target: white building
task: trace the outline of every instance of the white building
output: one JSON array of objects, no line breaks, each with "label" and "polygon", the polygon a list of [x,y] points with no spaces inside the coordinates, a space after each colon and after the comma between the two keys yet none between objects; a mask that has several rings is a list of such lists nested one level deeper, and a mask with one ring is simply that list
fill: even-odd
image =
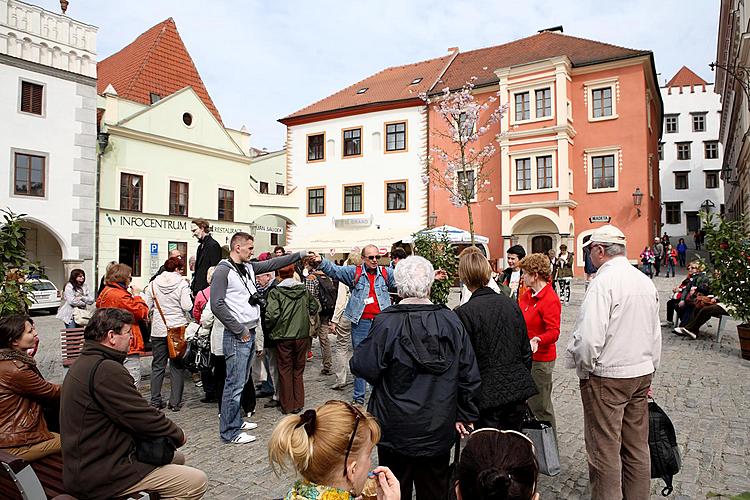
[{"label": "white building", "polygon": [[[268,153],[263,152],[252,158],[251,169],[251,189],[255,191],[254,195],[258,203],[262,203],[261,209],[271,212],[276,208],[280,210],[287,210],[291,199],[287,196],[286,149]],[[255,254],[258,255],[265,251],[272,251],[275,246],[286,246],[286,221],[278,216],[269,214],[255,220]],[[279,201],[280,205],[274,205],[275,201]]]},{"label": "white building", "polygon": [[0,129],[0,208],[10,208],[13,212],[28,214],[26,245],[29,259],[40,263],[50,279],[61,287],[73,268],[83,268],[90,280],[93,275],[96,166],[96,40],[97,28],[17,0],[0,0]]},{"label": "white building", "polygon": [[191,236],[191,220],[201,218],[210,221],[212,235],[220,245],[228,244],[233,233],[240,231],[254,233],[260,242],[256,247],[256,254],[270,249],[270,241],[264,246],[262,242],[271,238],[264,233],[283,234],[295,211],[289,196],[259,193],[252,175],[250,135],[244,128],[237,130],[226,127],[178,33],[174,21],[170,18],[146,31],[133,42],[99,63],[99,106],[101,111],[100,130],[109,141],[101,153],[98,266],[100,276],[110,261],[126,262],[133,270],[133,283],[142,287],[166,259],[170,250],[177,248],[185,258],[196,255],[198,241]]},{"label": "white building", "polygon": [[427,149],[427,116],[425,104],[418,96],[432,87],[446,68],[453,53],[447,56],[409,65],[389,68],[280,120],[287,126],[287,158],[290,193],[300,206],[299,224],[290,231],[289,244],[296,248],[309,248],[337,258],[367,244],[376,244],[384,255],[391,247],[427,225],[427,187],[421,178]]},{"label": "white building", "polygon": [[714,213],[723,212],[724,194],[723,183],[720,178],[722,163],[722,151],[718,140],[721,108],[718,95],[714,93],[713,84],[708,83],[684,65],[661,91],[664,104],[664,125],[660,155],[660,179],[663,204],[662,217],[662,231],[673,237],[672,242],[678,242],[675,238],[686,237],[687,244],[692,247],[692,233],[701,227],[699,212],[707,209]]}]

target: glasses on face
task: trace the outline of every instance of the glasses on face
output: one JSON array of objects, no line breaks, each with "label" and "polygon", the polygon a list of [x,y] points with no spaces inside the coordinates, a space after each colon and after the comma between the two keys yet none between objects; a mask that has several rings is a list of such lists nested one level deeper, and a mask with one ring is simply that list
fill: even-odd
[{"label": "glasses on face", "polygon": [[353,430],[346,449],[345,456],[344,464],[343,475],[346,476],[346,471],[348,462],[348,458],[351,452],[353,444],[358,428],[360,421],[365,418],[365,417],[359,409],[352,405],[346,402],[339,400],[329,400],[326,404],[332,403],[333,404],[341,404],[347,407],[351,411],[354,416],[355,420]]},{"label": "glasses on face", "polygon": [[365,256],[365,258],[372,261],[376,261],[378,258],[377,254],[372,256]]}]

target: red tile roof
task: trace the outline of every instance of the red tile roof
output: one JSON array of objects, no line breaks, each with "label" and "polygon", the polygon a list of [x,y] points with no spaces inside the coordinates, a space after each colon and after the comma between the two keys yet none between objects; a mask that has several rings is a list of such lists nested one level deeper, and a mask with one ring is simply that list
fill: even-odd
[{"label": "red tile roof", "polygon": [[[279,121],[310,115],[377,103],[392,102],[417,96],[420,92],[441,90],[447,86],[453,89],[461,87],[473,76],[477,76],[476,87],[498,81],[494,71],[499,68],[522,64],[564,55],[570,59],[574,67],[651,54],[650,51],[634,50],[605,43],[571,36],[556,32],[542,32],[529,37],[496,46],[484,48],[442,57],[409,65],[388,68],[290,115]],[[424,77],[419,85],[409,85],[415,77]],[[357,94],[357,89],[368,88],[363,94]]]},{"label": "red tile roof", "polygon": [[[312,104],[280,120],[281,121],[298,117],[358,106],[418,98],[419,94],[429,91],[432,86],[442,73],[453,55],[446,56],[406,65],[387,68],[338,92]],[[418,83],[412,84],[417,78],[422,78]],[[368,89],[362,93],[357,93],[362,89]]]},{"label": "red tile roof", "polygon": [[110,83],[119,96],[145,104],[151,104],[150,93],[154,93],[163,98],[187,86],[191,86],[215,117],[221,122],[221,118],[177,30],[174,20],[169,18],[146,31],[118,52],[101,61],[97,65],[98,78],[97,89],[101,95]]},{"label": "red tile roof", "polygon": [[684,87],[682,86],[711,85],[704,80],[690,69],[683,65],[682,67],[665,86],[670,87]]}]

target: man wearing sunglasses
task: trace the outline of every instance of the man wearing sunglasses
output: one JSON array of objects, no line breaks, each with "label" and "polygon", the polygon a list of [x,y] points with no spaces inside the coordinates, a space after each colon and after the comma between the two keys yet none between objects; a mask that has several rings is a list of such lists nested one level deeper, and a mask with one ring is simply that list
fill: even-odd
[{"label": "man wearing sunglasses", "polygon": [[626,238],[619,229],[611,225],[605,225],[595,230],[585,245],[589,247],[592,263],[598,270],[587,291],[567,348],[568,366],[576,368],[579,378],[584,417],[584,435],[587,452],[592,499],[649,498],[650,482],[650,457],[648,441],[649,424],[647,395],[654,371],[659,367],[661,348],[658,293],[652,281],[629,262],[626,256]]}]

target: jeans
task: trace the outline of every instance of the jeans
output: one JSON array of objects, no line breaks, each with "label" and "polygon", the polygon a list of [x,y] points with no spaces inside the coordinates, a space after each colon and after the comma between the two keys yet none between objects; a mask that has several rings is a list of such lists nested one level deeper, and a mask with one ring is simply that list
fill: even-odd
[{"label": "jeans", "polygon": [[675,275],[675,266],[674,262],[670,259],[667,263],[667,267],[665,277],[669,277],[670,273],[670,271],[673,278]]},{"label": "jeans", "polygon": [[681,268],[684,268],[686,264],[686,252],[679,252],[678,254],[678,258],[679,264]]},{"label": "jeans", "polygon": [[170,374],[171,385],[169,401],[169,405],[173,407],[180,407],[182,398],[184,386],[184,368],[178,367],[176,361],[168,359],[168,349],[166,337],[152,337],[152,347],[153,355],[151,369],[151,404],[158,407],[162,402],[162,398],[161,391],[166,367],[168,362]]},{"label": "jeans", "polygon": [[[354,350],[368,335],[372,320],[365,320],[361,319],[358,323],[352,323],[352,343]],[[356,376],[354,380],[353,401],[364,405],[367,384],[365,380]]]},{"label": "jeans", "polygon": [[135,387],[139,389],[141,378],[141,363],[140,354],[129,354],[126,358],[123,364],[133,378]]},{"label": "jeans", "polygon": [[65,328],[67,329],[71,329],[78,328],[77,324],[75,323],[74,319],[70,319],[72,320],[68,323],[65,323]]},{"label": "jeans", "polygon": [[220,424],[220,437],[225,442],[230,442],[241,433],[242,417],[241,396],[250,373],[254,353],[255,335],[254,330],[251,330],[250,340],[244,342],[229,331],[225,330],[223,340],[223,349],[226,366],[226,378],[222,398]]}]

